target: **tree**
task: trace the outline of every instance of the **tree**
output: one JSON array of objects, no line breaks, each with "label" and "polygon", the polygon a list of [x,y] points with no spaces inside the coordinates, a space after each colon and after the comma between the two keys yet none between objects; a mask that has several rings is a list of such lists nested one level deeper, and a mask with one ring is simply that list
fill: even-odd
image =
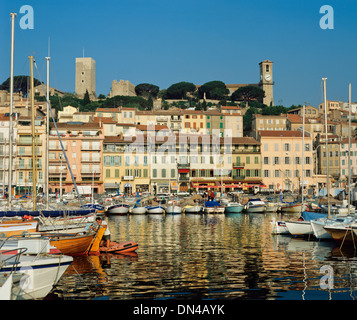
[{"label": "tree", "polygon": [[259,109],[252,107],[250,107],[246,112],[243,117],[243,127],[245,132],[249,131],[251,130],[253,114],[257,114],[259,113]]},{"label": "tree", "polygon": [[166,90],[166,94],[165,98],[172,99],[186,99],[187,97],[187,93],[190,93],[195,91],[196,90],[196,86],[192,83],[186,82],[180,82],[172,85]]},{"label": "tree", "polygon": [[261,88],[254,86],[246,86],[244,87],[238,88],[231,96],[232,101],[245,101],[243,102],[255,101],[262,102],[264,97],[265,97],[265,92]]},{"label": "tree", "polygon": [[106,97],[104,94],[99,94],[98,98],[99,100],[103,100],[107,98]]},{"label": "tree", "polygon": [[[14,79],[14,92],[22,92],[24,97],[27,97],[28,89],[30,86],[29,84],[30,80],[30,76],[20,75],[18,76],[14,76],[13,81]],[[10,78],[9,78],[3,82],[0,86],[0,90],[5,90],[10,91]],[[41,83],[38,79],[34,78],[34,86],[37,86],[41,84]]]},{"label": "tree", "polygon": [[83,99],[83,105],[85,106],[90,103],[91,103],[91,102],[88,91],[87,89]]},{"label": "tree", "polygon": [[205,95],[207,99],[220,100],[222,100],[226,98],[229,92],[229,91],[226,87],[225,83],[221,81],[211,81],[202,85],[198,90],[198,98],[203,99]]},{"label": "tree", "polygon": [[141,84],[140,84],[135,87],[135,91],[138,96],[141,96],[146,97],[151,96],[152,98],[156,98],[159,92],[160,91],[158,86],[151,84],[147,83],[143,83]]}]

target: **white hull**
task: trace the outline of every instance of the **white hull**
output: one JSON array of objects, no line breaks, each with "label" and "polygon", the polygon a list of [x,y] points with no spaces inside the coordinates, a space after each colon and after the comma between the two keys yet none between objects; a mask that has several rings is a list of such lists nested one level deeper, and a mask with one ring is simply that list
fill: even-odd
[{"label": "white hull", "polygon": [[245,209],[247,210],[244,210],[248,213],[263,213],[265,211],[265,207],[263,206],[255,206],[253,207],[249,207]]},{"label": "white hull", "polygon": [[134,215],[145,214],[147,210],[146,209],[145,207],[135,207],[137,208],[132,208],[130,211],[130,213]]},{"label": "white hull", "polygon": [[205,213],[208,214],[221,214],[225,212],[225,207],[205,207],[204,210]]},{"label": "white hull", "polygon": [[[47,296],[66,270],[73,259],[72,257],[61,255],[51,255],[35,257],[34,255],[22,255],[17,270],[29,276],[18,288],[19,292],[13,292],[16,296],[20,294],[23,299],[41,299]],[[11,266],[8,267],[3,267],[0,272],[2,274],[11,271]]]},{"label": "white hull", "polygon": [[275,234],[288,234],[290,233],[287,227],[286,226],[285,221],[275,221],[275,220],[271,222],[272,226],[272,233]]},{"label": "white hull", "polygon": [[162,214],[164,213],[164,209],[160,207],[156,208],[147,208],[147,213],[150,214]]},{"label": "white hull", "polygon": [[310,221],[285,221],[285,224],[291,235],[296,236],[305,236],[312,235],[313,233]]},{"label": "white hull", "polygon": [[127,214],[129,212],[129,208],[128,207],[120,206],[118,207],[116,207],[108,208],[107,213],[110,214],[115,214],[113,215],[117,214],[119,215],[122,214]]},{"label": "white hull", "polygon": [[277,203],[267,203],[265,209],[266,212],[276,212],[278,210],[279,206]]},{"label": "white hull", "polygon": [[332,239],[332,237],[324,228],[326,225],[326,220],[321,220],[323,221],[311,221],[311,225],[313,232],[314,236],[318,239]]},{"label": "white hull", "polygon": [[181,214],[182,212],[182,208],[179,206],[168,206],[166,209],[166,213],[171,214]]},{"label": "white hull", "polygon": [[203,208],[200,206],[191,206],[189,207],[185,207],[184,209],[185,213],[190,214],[194,214],[201,213]]}]

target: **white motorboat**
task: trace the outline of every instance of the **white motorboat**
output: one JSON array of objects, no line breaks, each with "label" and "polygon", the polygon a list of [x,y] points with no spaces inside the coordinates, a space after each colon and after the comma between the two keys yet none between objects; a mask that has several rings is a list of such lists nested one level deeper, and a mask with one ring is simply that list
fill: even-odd
[{"label": "white motorboat", "polygon": [[[19,296],[23,299],[41,299],[46,297],[56,283],[57,283],[73,260],[73,258],[59,253],[57,249],[51,246],[48,238],[38,237],[40,238],[21,238],[8,240],[4,240],[1,250],[3,262],[0,271],[0,275],[14,271],[21,272],[28,276],[19,287],[15,287],[18,291],[12,293],[16,296]],[[9,259],[5,258],[7,253],[11,252],[12,255]],[[19,255],[14,255],[14,253],[19,253]],[[23,253],[23,249],[27,250]]]},{"label": "white motorboat", "polygon": [[267,202],[266,204],[265,211],[268,212],[277,212],[279,208],[280,207],[278,203],[271,202]]},{"label": "white motorboat", "polygon": [[148,214],[163,214],[165,212],[165,208],[161,206],[157,205],[159,206],[147,206],[146,209]]},{"label": "white motorboat", "polygon": [[247,213],[263,213],[265,210],[265,202],[260,199],[250,199],[245,206],[244,209]]},{"label": "white motorboat", "polygon": [[169,214],[181,214],[182,212],[182,208],[180,206],[172,204],[172,205],[167,206],[166,209],[166,213]]},{"label": "white motorboat", "polygon": [[112,215],[125,215],[129,213],[129,205],[121,203],[120,204],[116,204],[108,207],[107,210],[107,214]]},{"label": "white motorboat", "polygon": [[205,201],[204,213],[211,214],[221,214],[225,212],[225,206],[221,205],[221,203],[213,200],[214,201]]},{"label": "white motorboat", "polygon": [[203,213],[203,207],[199,205],[188,205],[183,208],[183,209],[186,214],[198,214]]},{"label": "white motorboat", "polygon": [[146,213],[147,211],[146,207],[136,206],[132,206],[134,207],[130,208],[130,214],[137,215],[141,215]]},{"label": "white motorboat", "polygon": [[226,204],[225,209],[225,213],[241,213],[243,211],[244,207],[245,206],[237,202],[230,202]]},{"label": "white motorboat", "polygon": [[313,231],[311,226],[311,222],[302,220],[300,221],[293,221],[289,220],[291,221],[285,221],[285,224],[290,234],[294,236],[306,236],[313,235]]},{"label": "white motorboat", "polygon": [[275,218],[271,221],[272,229],[272,234],[288,234],[290,233],[287,227],[286,226],[285,221],[280,220],[276,221]]}]

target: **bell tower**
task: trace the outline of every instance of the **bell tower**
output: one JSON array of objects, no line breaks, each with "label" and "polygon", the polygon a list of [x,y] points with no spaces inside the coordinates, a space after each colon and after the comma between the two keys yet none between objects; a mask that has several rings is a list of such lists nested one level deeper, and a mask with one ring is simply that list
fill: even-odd
[{"label": "bell tower", "polygon": [[274,105],[273,92],[273,84],[274,86],[273,77],[273,62],[269,60],[266,60],[259,63],[260,69],[260,78],[259,87],[265,92],[265,96],[263,99],[263,103],[267,105],[268,106],[273,106]]}]

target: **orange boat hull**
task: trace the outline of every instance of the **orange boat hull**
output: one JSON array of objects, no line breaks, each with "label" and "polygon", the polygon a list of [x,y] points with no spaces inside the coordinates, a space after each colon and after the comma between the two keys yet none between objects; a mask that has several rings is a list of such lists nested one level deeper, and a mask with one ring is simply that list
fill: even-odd
[{"label": "orange boat hull", "polygon": [[50,243],[63,253],[63,254],[68,255],[77,255],[86,254],[89,248],[93,242],[95,236],[96,236],[95,232],[90,234],[78,235],[63,235],[53,236]]}]

